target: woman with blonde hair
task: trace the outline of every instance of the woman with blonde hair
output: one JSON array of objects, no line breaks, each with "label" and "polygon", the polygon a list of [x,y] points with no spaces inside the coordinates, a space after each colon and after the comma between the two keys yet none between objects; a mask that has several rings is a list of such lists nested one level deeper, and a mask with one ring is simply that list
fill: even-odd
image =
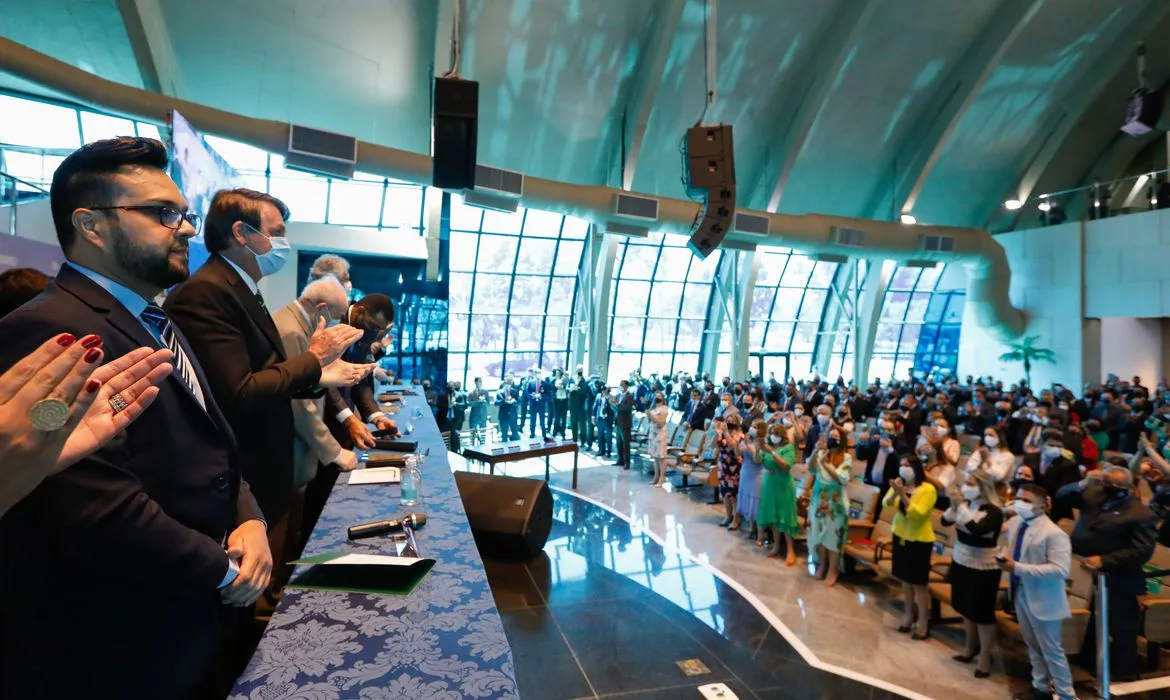
[{"label": "woman with blonde hair", "polygon": [[799,523],[796,510],[796,495],[791,470],[797,458],[796,446],[790,439],[786,428],[780,424],[772,424],[768,431],[767,440],[761,444],[760,452],[763,469],[763,479],[757,516],[759,531],[757,546],[763,546],[766,533],[770,531],[773,544],[769,556],[775,558],[779,556],[781,536],[783,536],[787,549],[786,565],[793,566],[796,562],[794,538],[799,531]]},{"label": "woman with blonde hair", "polygon": [[853,459],[847,449],[847,442],[840,428],[833,426],[819,440],[809,462],[809,467],[813,474],[808,537],[810,555],[816,551],[817,565],[816,579],[824,579],[826,586],[834,586],[837,580],[840,556],[845,539],[848,515],[843,488],[850,478]]},{"label": "woman with blonde hair", "polygon": [[1004,518],[1002,505],[993,475],[987,469],[968,470],[963,486],[952,486],[950,496],[951,504],[942,517],[943,525],[956,525],[957,541],[954,546],[948,576],[952,589],[952,607],[963,617],[966,636],[964,652],[953,656],[954,660],[965,663],[979,658],[974,674],[977,679],[990,676],[991,653],[996,639],[996,621],[995,616],[1001,573],[996,557],[998,541]]},{"label": "woman with blonde hair", "polygon": [[646,416],[649,421],[649,433],[647,443],[648,456],[652,458],[654,466],[654,478],[651,484],[656,487],[661,487],[665,480],[665,470],[664,461],[667,454],[667,434],[666,425],[669,412],[663,392],[659,391],[655,393],[653,407],[646,411]]}]

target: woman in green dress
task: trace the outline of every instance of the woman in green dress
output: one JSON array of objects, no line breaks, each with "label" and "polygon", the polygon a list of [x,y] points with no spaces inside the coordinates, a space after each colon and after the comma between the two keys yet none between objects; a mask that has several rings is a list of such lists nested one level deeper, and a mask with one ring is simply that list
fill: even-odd
[{"label": "woman in green dress", "polygon": [[809,463],[814,479],[810,507],[810,521],[807,541],[810,553],[816,551],[817,563],[816,579],[824,579],[826,586],[833,586],[837,582],[840,554],[845,540],[848,516],[844,488],[851,476],[852,458],[848,451],[846,441],[841,429],[834,427],[818,441]]},{"label": "woman in green dress", "polygon": [[764,535],[770,527],[773,546],[768,556],[775,558],[779,556],[781,536],[782,534],[787,548],[786,564],[791,567],[796,563],[794,537],[800,530],[797,516],[795,488],[790,469],[797,459],[796,446],[788,439],[788,431],[780,422],[769,425],[767,440],[759,447],[764,473],[757,515],[759,534],[758,546],[763,546]]}]

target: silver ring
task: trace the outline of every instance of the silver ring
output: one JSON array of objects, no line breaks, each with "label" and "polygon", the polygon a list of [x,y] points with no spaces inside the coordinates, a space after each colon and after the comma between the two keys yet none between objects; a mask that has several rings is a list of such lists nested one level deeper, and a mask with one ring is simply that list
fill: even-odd
[{"label": "silver ring", "polygon": [[47,398],[39,401],[31,407],[28,414],[30,421],[35,428],[43,432],[53,432],[63,427],[69,419],[69,406],[64,402],[55,398]]},{"label": "silver ring", "polygon": [[115,394],[108,400],[115,414],[125,410],[130,406],[120,394]]}]

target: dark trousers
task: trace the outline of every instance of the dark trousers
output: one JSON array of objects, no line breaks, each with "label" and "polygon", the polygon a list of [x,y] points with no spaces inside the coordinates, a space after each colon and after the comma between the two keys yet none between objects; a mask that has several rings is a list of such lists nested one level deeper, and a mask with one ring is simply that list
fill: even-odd
[{"label": "dark trousers", "polygon": [[[1140,630],[1140,606],[1137,595],[1111,586],[1108,591],[1108,609],[1110,642],[1110,675],[1111,681],[1136,679],[1139,672],[1137,649],[1137,637]],[[1079,655],[1078,663],[1087,669],[1096,672],[1096,605],[1094,601],[1085,640]]]},{"label": "dark trousers", "polygon": [[302,551],[317,522],[327,500],[337,480],[340,470],[334,464],[326,465],[318,464],[317,474],[305,487],[298,544]]},{"label": "dark trousers", "polygon": [[572,431],[574,441],[580,444],[584,442],[585,428],[588,417],[585,411],[579,407],[569,409],[570,427]]},{"label": "dark trousers", "polygon": [[619,418],[616,422],[617,444],[617,464],[621,466],[630,466],[630,441],[632,430],[632,416]]},{"label": "dark trousers", "polygon": [[554,435],[564,438],[566,433],[566,418],[568,410],[568,399],[557,399],[554,401],[553,420],[553,426],[552,431]]},{"label": "dark trousers", "polygon": [[544,419],[545,419],[546,411],[544,406],[541,404],[532,406],[529,412],[530,421],[529,429],[530,437],[534,437],[538,427],[542,436],[546,434]]},{"label": "dark trousers", "polygon": [[591,447],[595,439],[597,431],[594,421],[586,417],[584,420],[584,431],[585,437],[584,444],[587,448]]},{"label": "dark trousers", "polygon": [[612,440],[613,424],[599,420],[597,424],[598,432],[598,453],[602,456],[610,456],[612,452]]},{"label": "dark trousers", "polygon": [[499,419],[500,423],[501,439],[506,441],[511,440],[518,440],[520,437],[520,432],[518,429],[515,414],[510,414],[506,415],[501,415]]}]

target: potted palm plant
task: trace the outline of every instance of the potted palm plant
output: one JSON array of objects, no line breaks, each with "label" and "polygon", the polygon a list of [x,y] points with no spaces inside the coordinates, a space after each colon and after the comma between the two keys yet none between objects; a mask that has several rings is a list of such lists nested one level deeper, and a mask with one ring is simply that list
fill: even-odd
[{"label": "potted palm plant", "polygon": [[1028,336],[1017,342],[1007,344],[1009,351],[1002,354],[999,358],[1001,362],[1023,362],[1025,377],[1028,385],[1032,387],[1031,372],[1033,362],[1046,362],[1055,365],[1056,355],[1053,350],[1037,346],[1036,342],[1040,336]]}]

